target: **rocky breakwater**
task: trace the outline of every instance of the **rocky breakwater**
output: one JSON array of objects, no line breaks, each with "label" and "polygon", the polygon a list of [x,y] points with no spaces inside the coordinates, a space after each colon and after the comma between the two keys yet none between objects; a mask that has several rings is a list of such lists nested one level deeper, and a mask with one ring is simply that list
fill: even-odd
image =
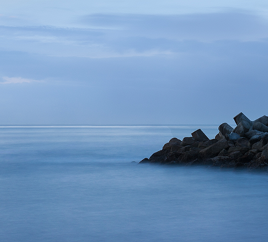
[{"label": "rocky breakwater", "polygon": [[173,138],[163,146],[162,150],[156,152],[149,158],[144,159],[139,163],[181,164],[190,165],[196,164],[196,165],[200,164],[224,167],[236,167],[259,168],[264,168],[268,166],[268,116],[263,116],[254,121],[249,120],[243,113],[239,113],[234,119],[237,125],[234,129],[226,123],[221,124],[219,127],[219,132],[214,139],[209,139],[200,128],[192,133],[190,137],[186,137],[181,140]]}]

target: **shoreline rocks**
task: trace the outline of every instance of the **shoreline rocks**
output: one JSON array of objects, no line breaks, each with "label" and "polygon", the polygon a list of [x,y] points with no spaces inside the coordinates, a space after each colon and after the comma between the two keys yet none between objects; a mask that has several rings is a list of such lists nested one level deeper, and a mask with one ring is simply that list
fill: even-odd
[{"label": "shoreline rocks", "polygon": [[200,128],[193,132],[191,137],[186,137],[181,140],[173,138],[163,146],[162,150],[155,152],[150,158],[146,158],[138,163],[178,164],[191,165],[207,165],[223,167],[242,167],[254,169],[268,167],[268,116],[265,115],[254,121],[249,120],[243,113],[240,113],[234,117],[234,119],[237,125],[234,129],[226,123],[221,124],[219,127],[219,132],[214,139],[209,139]]}]

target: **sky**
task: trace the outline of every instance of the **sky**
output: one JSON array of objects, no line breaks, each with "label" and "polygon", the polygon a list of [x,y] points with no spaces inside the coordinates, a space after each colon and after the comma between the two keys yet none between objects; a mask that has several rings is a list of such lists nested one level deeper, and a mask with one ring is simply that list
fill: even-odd
[{"label": "sky", "polygon": [[97,0],[64,0],[0,0],[0,125],[168,125],[191,124],[220,124],[224,122],[232,124],[234,115],[243,112],[252,120],[268,113],[266,102],[268,86],[268,1],[260,0],[251,1],[245,0],[186,0],[167,0],[163,1],[155,0]]}]

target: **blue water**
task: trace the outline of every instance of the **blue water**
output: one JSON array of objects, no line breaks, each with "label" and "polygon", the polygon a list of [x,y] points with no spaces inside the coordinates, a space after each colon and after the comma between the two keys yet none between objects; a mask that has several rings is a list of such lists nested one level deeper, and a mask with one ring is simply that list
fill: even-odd
[{"label": "blue water", "polygon": [[[162,148],[163,144],[174,136],[180,138],[187,136],[200,126],[165,126],[161,127],[0,127],[0,242],[8,242],[85,241],[130,242],[191,241],[218,242],[235,241],[268,241],[268,174],[262,173],[213,168],[195,167],[163,166],[132,163],[149,156],[154,152]],[[210,138],[216,135],[218,127],[212,126],[201,127]]]}]

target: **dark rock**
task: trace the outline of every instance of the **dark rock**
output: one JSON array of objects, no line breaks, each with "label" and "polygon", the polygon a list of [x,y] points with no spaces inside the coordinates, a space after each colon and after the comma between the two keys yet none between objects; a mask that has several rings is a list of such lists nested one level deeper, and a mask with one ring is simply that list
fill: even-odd
[{"label": "dark rock", "polygon": [[251,137],[249,141],[250,141],[251,144],[253,144],[257,142],[263,138],[264,134],[265,133],[260,133],[262,134],[257,134]]},{"label": "dark rock", "polygon": [[228,150],[228,154],[230,154],[234,152],[238,151],[242,154],[246,153],[249,149],[249,148],[238,146],[232,146],[234,147],[230,147]]},{"label": "dark rock", "polygon": [[235,160],[242,156],[242,153],[239,151],[235,151],[231,153],[230,152],[229,157],[233,160]]},{"label": "dark rock", "polygon": [[225,138],[220,131],[215,137],[216,140],[221,140],[219,139]]},{"label": "dark rock", "polygon": [[260,122],[254,122],[253,127],[254,130],[257,130],[263,132],[268,132],[268,127]]},{"label": "dark rock", "polygon": [[210,146],[211,145],[217,142],[219,140],[213,139],[210,140],[202,142],[199,142],[198,147],[199,148],[203,149]]},{"label": "dark rock", "polygon": [[224,149],[221,151],[220,152],[218,155],[219,156],[228,156],[228,151],[225,149]]},{"label": "dark rock", "polygon": [[261,152],[261,156],[264,161],[268,161],[268,146]]},{"label": "dark rock", "polygon": [[184,137],[181,143],[182,146],[191,145],[195,142],[194,138],[192,137]]},{"label": "dark rock", "polygon": [[235,142],[235,146],[243,147],[246,148],[250,148],[251,146],[251,144],[248,139],[242,137],[240,138]]},{"label": "dark rock", "polygon": [[238,158],[238,162],[241,163],[247,163],[251,162],[256,153],[253,151],[251,150],[247,152],[242,156]]},{"label": "dark rock", "polygon": [[214,166],[221,166],[226,163],[227,163],[231,160],[229,156],[217,156],[215,157],[210,159],[213,163]]},{"label": "dark rock", "polygon": [[177,162],[179,158],[182,154],[177,152],[169,152],[166,157],[165,159],[160,162],[160,163],[164,164],[163,163],[169,164],[167,163],[177,163]]},{"label": "dark rock", "polygon": [[233,131],[235,133],[241,136],[244,136],[247,131],[248,133],[249,129],[250,131],[251,125],[243,120],[242,120]]},{"label": "dark rock", "polygon": [[264,145],[263,139],[261,139],[261,140],[257,142],[252,145],[252,149],[257,149],[255,150],[261,151],[261,150]]},{"label": "dark rock", "polygon": [[149,159],[151,163],[160,163],[164,161],[165,161],[166,157],[167,157],[168,151],[166,150],[161,150],[157,152],[156,152],[153,154],[152,155]]},{"label": "dark rock", "polygon": [[227,140],[226,139],[222,139],[217,142],[206,148],[201,150],[199,153],[202,158],[208,158],[213,157],[219,154],[221,150],[225,149],[229,147],[228,144]]},{"label": "dark rock", "polygon": [[226,138],[228,138],[228,136],[233,130],[233,129],[229,124],[225,123],[224,123],[220,125],[218,129],[219,129],[220,133]]},{"label": "dark rock", "polygon": [[235,145],[234,141],[232,141],[228,140],[228,146],[233,147],[231,146],[235,146]]},{"label": "dark rock", "polygon": [[151,161],[147,158],[144,158],[143,160],[138,163],[149,163]]},{"label": "dark rock", "polygon": [[228,140],[233,141],[235,141],[240,138],[240,135],[234,132],[230,133],[228,136]]},{"label": "dark rock", "polygon": [[262,136],[263,143],[265,146],[268,142],[268,133],[264,133],[263,138]]},{"label": "dark rock", "polygon": [[251,139],[253,136],[258,135],[263,135],[263,132],[261,132],[257,130],[251,130],[253,129],[249,130],[246,134],[245,132],[245,137],[248,137],[246,138]]},{"label": "dark rock", "polygon": [[210,139],[205,135],[201,129],[199,129],[195,131],[191,134],[194,139],[194,140],[199,141],[206,141]]},{"label": "dark rock", "polygon": [[255,121],[252,123],[259,122],[267,126],[268,126],[268,116],[265,115],[255,120]]},{"label": "dark rock", "polygon": [[251,126],[252,123],[242,112],[240,113],[233,118],[237,125],[243,121],[246,123],[247,123]]},{"label": "dark rock", "polygon": [[181,143],[182,141],[176,138],[172,138],[170,141],[163,146],[163,149],[169,149],[174,146],[179,147],[181,146]]},{"label": "dark rock", "polygon": [[181,156],[180,156],[179,160],[183,162],[188,162],[196,159],[197,157],[198,159],[199,149],[195,148],[197,149],[191,149],[191,150],[186,152]]},{"label": "dark rock", "polygon": [[267,148],[268,148],[268,144],[264,145],[261,149],[261,151],[262,151]]}]

